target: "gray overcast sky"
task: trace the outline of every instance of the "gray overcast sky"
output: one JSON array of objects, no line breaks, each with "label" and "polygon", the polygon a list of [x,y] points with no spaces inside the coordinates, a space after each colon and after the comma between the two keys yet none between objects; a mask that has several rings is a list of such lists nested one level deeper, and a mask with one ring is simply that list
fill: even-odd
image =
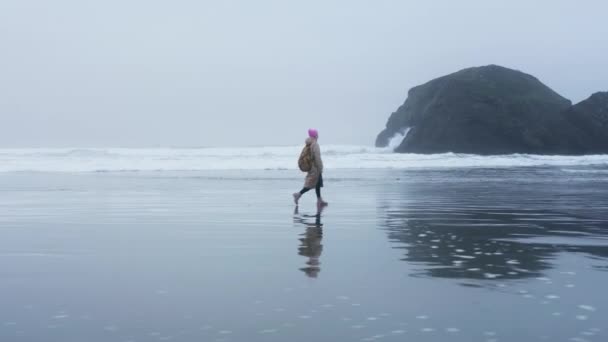
[{"label": "gray overcast sky", "polygon": [[575,103],[596,91],[608,89],[608,1],[514,0],[431,1],[381,0],[308,1],[102,0],[1,0],[0,11],[0,147],[65,146],[97,147],[285,145],[300,144],[308,127],[318,127],[324,143],[372,144],[390,114],[405,100],[408,88],[469,66],[498,64],[530,73]]}]

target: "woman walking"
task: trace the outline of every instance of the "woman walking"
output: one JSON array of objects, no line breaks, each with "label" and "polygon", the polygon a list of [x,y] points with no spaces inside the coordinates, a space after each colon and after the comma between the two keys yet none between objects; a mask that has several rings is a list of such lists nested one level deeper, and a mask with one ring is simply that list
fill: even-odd
[{"label": "woman walking", "polygon": [[305,183],[302,190],[293,194],[294,201],[297,207],[300,198],[305,193],[314,188],[316,193],[318,207],[326,206],[328,203],[323,200],[321,194],[321,189],[323,186],[323,177],[322,179],[323,165],[320,149],[318,142],[318,131],[315,129],[309,129],[308,132],[309,137],[306,140],[306,146],[310,152],[310,168],[305,179]]}]

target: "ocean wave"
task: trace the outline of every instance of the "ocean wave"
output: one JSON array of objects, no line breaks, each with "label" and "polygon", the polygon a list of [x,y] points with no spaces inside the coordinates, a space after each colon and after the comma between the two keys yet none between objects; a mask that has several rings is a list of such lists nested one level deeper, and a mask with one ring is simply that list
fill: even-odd
[{"label": "ocean wave", "polygon": [[[139,149],[117,148],[12,149],[0,149],[0,172],[126,172],[149,171],[191,171],[216,170],[297,170],[297,160],[302,146],[286,146],[281,147],[212,148],[153,148]],[[500,168],[552,166],[575,170],[584,167],[594,166],[594,170],[608,168],[608,155],[566,156],[548,156],[519,154],[496,156],[485,156],[449,153],[424,155],[418,154],[402,154],[392,153],[389,148],[375,148],[367,146],[335,145],[324,145],[322,148],[325,165],[328,169],[428,169],[457,168]]]}]

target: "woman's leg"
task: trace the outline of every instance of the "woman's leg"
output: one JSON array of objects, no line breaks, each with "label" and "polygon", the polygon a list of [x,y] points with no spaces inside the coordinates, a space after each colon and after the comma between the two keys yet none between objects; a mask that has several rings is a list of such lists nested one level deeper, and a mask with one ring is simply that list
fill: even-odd
[{"label": "woman's leg", "polygon": [[[318,200],[322,201],[321,198],[321,187],[323,186],[323,182],[322,175],[319,175],[319,178],[315,187],[315,190]],[[313,189],[311,188],[304,187],[298,192],[293,194],[295,204],[297,205],[300,197],[307,192]]]},{"label": "woman's leg", "polygon": [[327,205],[327,202],[323,201],[321,194],[321,189],[324,185],[323,182],[323,178],[321,173],[319,176],[319,179],[315,188],[318,201],[318,204],[321,205]]},{"label": "woman's leg", "polygon": [[310,188],[308,188],[304,187],[300,192],[297,192],[293,194],[294,201],[297,207],[300,198],[302,195],[310,190]]}]

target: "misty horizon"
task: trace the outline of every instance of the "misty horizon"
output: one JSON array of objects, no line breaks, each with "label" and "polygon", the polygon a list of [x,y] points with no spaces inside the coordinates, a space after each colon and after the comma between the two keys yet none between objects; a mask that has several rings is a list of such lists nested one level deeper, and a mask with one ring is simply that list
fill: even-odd
[{"label": "misty horizon", "polygon": [[51,3],[6,1],[0,5],[0,76],[0,148],[39,147],[97,148],[294,146],[302,143],[310,126],[319,129],[322,144],[350,144],[372,146],[390,114],[406,100],[408,89],[467,67],[495,64],[529,73],[575,104],[606,87],[608,70],[605,66],[608,25],[601,25],[608,4],[601,2],[579,4],[553,1],[492,3],[477,0],[457,4],[445,1],[429,3],[407,3],[395,1],[282,3],[278,1],[202,3],[191,1],[172,3],[135,1],[127,3],[112,1],[92,4],[65,0]]}]

